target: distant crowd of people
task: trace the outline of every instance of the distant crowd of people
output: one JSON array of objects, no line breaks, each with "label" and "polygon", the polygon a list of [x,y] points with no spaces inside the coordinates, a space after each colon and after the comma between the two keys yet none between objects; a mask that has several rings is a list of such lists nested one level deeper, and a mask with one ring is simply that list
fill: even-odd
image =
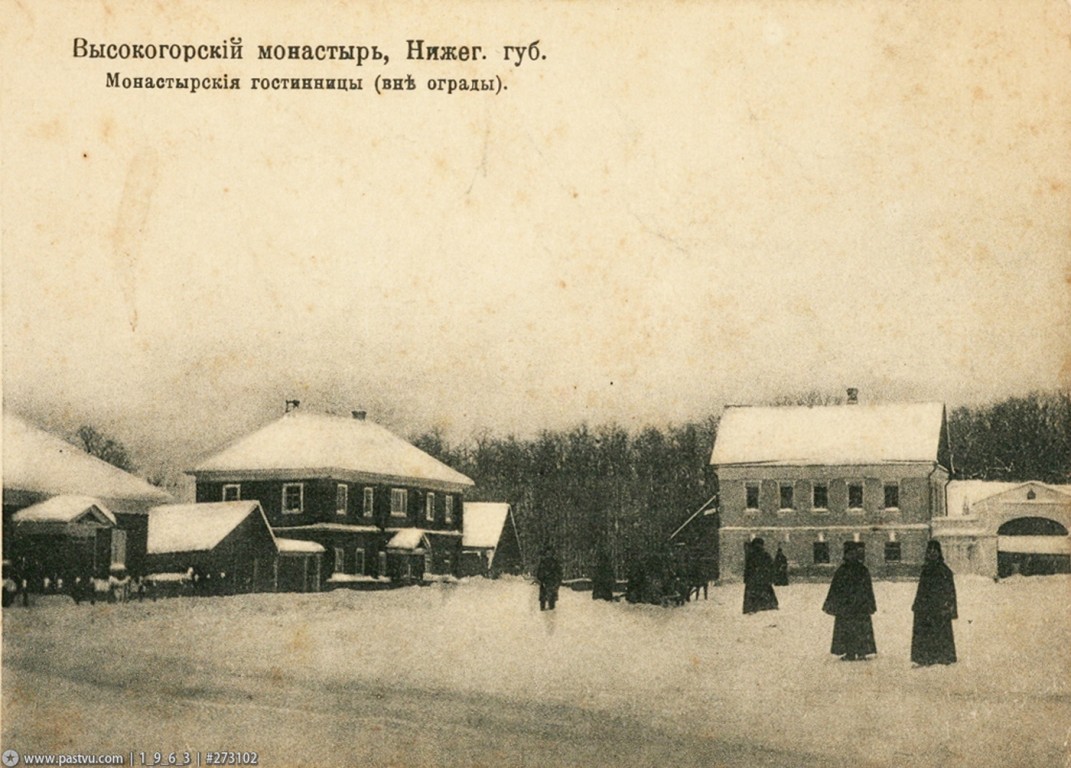
[{"label": "distant crowd of people", "polygon": [[[877,653],[872,618],[877,609],[871,577],[864,561],[865,549],[862,543],[849,541],[844,544],[843,559],[834,574],[821,610],[835,618],[830,652],[846,661],[864,660]],[[929,541],[912,608],[913,616],[911,659],[916,665],[949,664],[957,661],[952,624],[958,616],[955,586],[952,572],[944,562],[940,542]],[[778,609],[779,605],[774,587],[788,585],[788,560],[780,546],[773,558],[766,552],[763,538],[754,538],[745,549],[743,614],[751,614]],[[630,567],[625,598],[632,603],[681,604],[687,601],[696,587],[671,568],[636,559]],[[535,573],[539,589],[540,610],[555,610],[562,581],[562,567],[552,549],[545,548]],[[616,599],[613,565],[608,553],[600,551],[597,555],[592,581],[592,598],[608,600]]]},{"label": "distant crowd of people", "polygon": [[180,573],[157,574],[153,576],[131,575],[123,565],[112,565],[107,578],[98,578],[89,573],[72,577],[68,576],[31,574],[31,569],[24,564],[20,567],[8,560],[3,560],[2,606],[9,607],[14,605],[31,606],[31,595],[67,595],[77,604],[103,602],[120,603],[160,597],[183,595],[209,596],[231,594],[235,589],[226,571],[210,572],[193,566]]}]

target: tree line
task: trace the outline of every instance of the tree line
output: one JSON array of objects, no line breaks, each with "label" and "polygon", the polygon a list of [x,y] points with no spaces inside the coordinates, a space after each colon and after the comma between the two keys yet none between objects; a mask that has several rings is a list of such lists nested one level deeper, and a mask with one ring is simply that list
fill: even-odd
[{"label": "tree line", "polygon": [[[636,557],[665,553],[669,536],[700,508],[717,506],[718,481],[709,463],[719,416],[715,414],[703,420],[630,432],[615,424],[594,427],[584,424],[566,430],[545,430],[528,439],[484,433],[452,444],[438,430],[415,436],[413,444],[474,480],[476,484],[468,496],[469,501],[503,501],[511,504],[528,567],[533,568],[544,546],[556,549],[568,579],[588,575],[600,548],[608,552],[619,577]],[[1071,483],[1071,391],[1033,393],[988,404],[955,407],[948,412],[948,428],[952,459],[952,478],[1004,481],[1037,480],[1053,484]],[[133,462],[122,444],[87,425],[78,430],[78,440],[89,453],[133,472]],[[778,398],[772,405],[828,405],[844,402],[840,396],[811,391]]]},{"label": "tree line", "polygon": [[[630,559],[665,550],[670,535],[702,506],[717,506],[717,478],[708,462],[717,430],[717,414],[704,420],[631,433],[614,424],[595,427],[584,424],[565,430],[544,430],[530,440],[484,434],[453,445],[435,430],[412,439],[416,446],[472,478],[476,483],[467,500],[510,502],[529,568],[533,566],[545,546],[556,549],[568,579],[588,575],[600,547],[609,551],[617,573],[622,575]],[[947,413],[952,456],[952,478],[1009,481],[1037,480],[1055,484],[1071,483],[1071,392],[1038,392],[989,404],[956,407]],[[842,403],[840,397],[811,392],[777,399],[776,405]]]}]

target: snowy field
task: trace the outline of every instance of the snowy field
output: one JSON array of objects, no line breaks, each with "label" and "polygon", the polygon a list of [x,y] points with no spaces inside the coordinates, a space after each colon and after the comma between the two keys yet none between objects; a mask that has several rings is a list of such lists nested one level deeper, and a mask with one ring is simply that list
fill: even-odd
[{"label": "snowy field", "polygon": [[538,611],[535,587],[521,580],[475,580],[390,591],[182,598],[140,604],[77,606],[63,598],[45,598],[29,610],[14,607],[3,614],[3,749],[53,753],[256,750],[260,765],[554,766],[610,765],[729,766],[1068,766],[1071,729],[1071,577],[1053,576],[995,582],[978,577],[957,577],[960,619],[954,624],[960,663],[949,667],[913,668],[909,660],[912,583],[875,583],[879,611],[874,620],[879,656],[867,662],[844,663],[827,654],[833,621],[819,611],[826,584],[798,584],[777,589],[782,610],[744,617],[740,584],[711,588],[709,599],[674,608],[593,602],[588,593],[564,591],[556,613]]}]

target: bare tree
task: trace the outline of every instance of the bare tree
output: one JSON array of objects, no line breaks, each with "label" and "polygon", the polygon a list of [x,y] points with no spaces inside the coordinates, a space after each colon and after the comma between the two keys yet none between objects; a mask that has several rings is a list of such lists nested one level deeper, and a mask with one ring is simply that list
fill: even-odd
[{"label": "bare tree", "polygon": [[103,434],[91,426],[83,425],[77,430],[77,435],[85,451],[90,454],[110,464],[126,471],[132,471],[133,465],[125,447],[119,442]]}]

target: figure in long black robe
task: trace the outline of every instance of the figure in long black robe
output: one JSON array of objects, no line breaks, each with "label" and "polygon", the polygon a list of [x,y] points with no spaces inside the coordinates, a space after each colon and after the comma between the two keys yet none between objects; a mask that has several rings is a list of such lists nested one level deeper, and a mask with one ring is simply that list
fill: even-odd
[{"label": "figure in long black robe", "polygon": [[592,581],[593,589],[592,598],[598,600],[614,600],[615,578],[612,561],[609,553],[601,547],[596,556],[596,561]]},{"label": "figure in long black robe", "polygon": [[765,550],[763,538],[756,538],[750,542],[745,557],[743,614],[749,614],[767,610],[778,610],[778,602],[773,587],[773,578],[774,574],[773,561]]},{"label": "figure in long black robe", "polygon": [[546,550],[537,567],[536,577],[539,584],[539,594],[540,610],[555,610],[559,590],[562,579],[562,570],[559,562],[552,552]]},{"label": "figure in long black robe", "polygon": [[823,608],[824,612],[835,617],[831,652],[848,661],[865,659],[867,655],[877,653],[871,615],[877,611],[871,577],[863,561],[864,550],[862,546],[854,542],[845,542],[843,561],[834,574]]},{"label": "figure in long black robe", "polygon": [[779,545],[774,558],[774,580],[773,582],[775,586],[787,586],[789,582],[788,575],[788,559]]},{"label": "figure in long black robe", "polygon": [[957,659],[952,625],[952,621],[958,617],[956,595],[953,573],[944,562],[939,541],[930,541],[927,548],[926,559],[921,572],[915,599],[912,608],[914,615],[911,652],[911,661],[919,665],[946,664],[955,663]]}]

